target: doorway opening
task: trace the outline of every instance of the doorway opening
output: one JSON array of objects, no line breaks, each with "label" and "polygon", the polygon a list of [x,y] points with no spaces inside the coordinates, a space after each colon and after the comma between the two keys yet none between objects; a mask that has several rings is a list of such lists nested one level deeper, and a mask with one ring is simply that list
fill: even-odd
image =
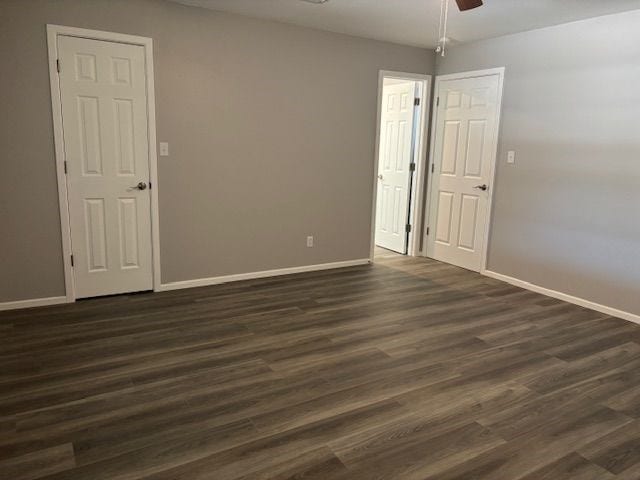
[{"label": "doorway opening", "polygon": [[385,71],[381,71],[379,77],[378,106],[378,121],[377,128],[372,226],[371,258],[385,250],[403,255],[417,255],[420,249],[422,226],[419,220],[422,216],[423,188],[426,171],[427,136],[430,101],[431,77],[424,75]]}]

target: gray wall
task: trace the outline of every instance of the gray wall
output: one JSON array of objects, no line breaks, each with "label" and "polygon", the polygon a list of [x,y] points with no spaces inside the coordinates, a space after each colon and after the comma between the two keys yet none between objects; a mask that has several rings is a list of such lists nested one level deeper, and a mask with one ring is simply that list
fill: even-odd
[{"label": "gray wall", "polygon": [[[0,106],[0,151],[0,302],[63,295],[64,287],[46,47],[45,23],[57,24],[153,37],[154,43],[158,141],[170,142],[171,157],[159,157],[162,281],[167,282],[369,257],[369,249],[378,69],[432,73],[434,56],[429,51],[235,16],[154,0],[0,0]],[[316,248],[306,249],[307,234],[316,236]]]},{"label": "gray wall", "polygon": [[[437,61],[437,73],[442,74],[502,66],[506,67],[501,131],[489,259],[490,270],[640,315],[640,10],[463,45],[449,50],[446,57]],[[507,150],[517,150],[516,166],[506,165]]]}]

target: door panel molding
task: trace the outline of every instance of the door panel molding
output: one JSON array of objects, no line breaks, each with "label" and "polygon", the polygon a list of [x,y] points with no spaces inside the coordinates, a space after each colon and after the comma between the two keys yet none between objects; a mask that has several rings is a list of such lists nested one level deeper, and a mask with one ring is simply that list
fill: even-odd
[{"label": "door panel molding", "polygon": [[[460,95],[448,95],[444,99],[441,90],[443,82],[453,80],[461,80],[481,77],[498,76],[496,108],[496,123],[489,147],[490,159],[489,173],[490,189],[487,201],[487,211],[482,238],[480,274],[487,272],[487,259],[491,224],[495,182],[498,142],[501,125],[502,104],[505,67],[471,71],[436,76],[434,88],[434,104],[438,98],[449,108],[455,108],[462,105]],[[424,236],[423,240],[425,247],[422,254],[427,257],[430,237],[436,235],[436,225],[431,220],[434,216],[432,210],[437,207],[434,197],[433,186],[434,174],[430,173],[427,184],[426,200],[424,222]],[[436,148],[438,121],[438,108],[434,107],[431,122],[429,164],[430,171],[437,169],[436,160]],[[457,159],[464,162],[465,174],[467,170],[469,159],[466,150],[462,159]],[[483,105],[474,103],[471,107],[477,107]],[[470,163],[475,166],[472,158]],[[456,152],[456,159],[460,153]],[[467,140],[472,141],[471,136]],[[475,176],[470,174],[469,178]]]},{"label": "door panel molding", "polygon": [[[153,290],[157,292],[161,284],[159,230],[157,153],[153,56],[153,42],[151,38],[117,33],[47,24],[47,41],[55,152],[59,208],[60,214],[66,302],[74,302],[76,298],[72,261],[72,247],[67,182],[65,168],[66,160],[62,114],[61,92],[58,73],[58,37],[63,36],[105,41],[140,46],[144,48],[144,54],[146,73],[148,158],[149,166],[149,177],[152,187],[150,192],[151,200],[151,237]],[[115,65],[116,81],[126,82],[130,74],[125,61]],[[89,82],[96,71],[92,70],[91,59],[87,57],[79,69]]]}]

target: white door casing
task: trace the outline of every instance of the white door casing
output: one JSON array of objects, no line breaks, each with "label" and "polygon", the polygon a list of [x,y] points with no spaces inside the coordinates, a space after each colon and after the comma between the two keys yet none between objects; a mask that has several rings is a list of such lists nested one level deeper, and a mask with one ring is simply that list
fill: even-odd
[{"label": "white door casing", "polygon": [[434,166],[430,187],[429,232],[427,239],[427,256],[474,271],[483,271],[486,258],[486,246],[497,138],[502,82],[502,75],[497,73],[462,78],[440,78],[437,87],[439,102],[435,115],[433,160]]},{"label": "white door casing", "polygon": [[410,167],[414,148],[413,141],[414,131],[414,100],[416,96],[416,84],[412,80],[404,83],[384,86],[382,95],[380,129],[380,143],[379,148],[375,242],[378,246],[402,253],[407,253],[407,233],[405,229],[408,220],[411,173]]},{"label": "white door casing", "polygon": [[[59,35],[57,47],[60,64],[59,82],[63,127],[69,219],[74,266],[75,297],[79,298],[153,289],[151,224],[151,208],[147,103],[147,84],[144,46]],[[148,185],[144,191],[136,187],[140,181]]]}]

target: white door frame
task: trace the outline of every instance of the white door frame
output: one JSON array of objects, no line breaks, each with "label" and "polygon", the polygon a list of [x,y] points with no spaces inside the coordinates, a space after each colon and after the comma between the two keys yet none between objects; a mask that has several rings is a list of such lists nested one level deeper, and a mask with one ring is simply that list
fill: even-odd
[{"label": "white door frame", "polygon": [[419,254],[420,238],[419,228],[423,210],[424,200],[424,191],[423,187],[425,178],[427,163],[427,153],[430,111],[431,107],[431,92],[432,76],[428,75],[394,71],[380,70],[378,77],[377,119],[376,128],[375,153],[373,184],[373,194],[371,224],[370,255],[370,262],[374,262],[376,218],[379,153],[384,79],[387,78],[416,81],[421,83],[420,112],[418,135],[414,142],[414,159],[416,166],[413,176],[411,188],[410,217],[410,223],[412,230],[409,234],[407,251],[409,256],[415,256]]},{"label": "white door frame", "polygon": [[158,179],[157,164],[155,106],[153,56],[153,44],[151,38],[94,30],[47,24],[47,33],[48,53],[55,151],[59,204],[66,297],[66,302],[74,302],[76,298],[73,270],[71,263],[72,249],[65,163],[64,135],[59,78],[57,69],[58,51],[57,43],[58,36],[69,36],[142,46],[145,52],[146,73],[149,156],[149,171],[151,187],[151,206],[153,291],[157,291],[161,283],[160,266],[158,195]]},{"label": "white door frame", "polygon": [[[497,157],[498,143],[501,121],[503,90],[505,67],[463,72],[436,76],[434,94],[436,101],[440,96],[441,81],[463,79],[494,75],[499,75],[498,86],[497,113],[496,126],[491,146],[493,153],[491,158],[490,175],[490,188],[487,209],[485,234],[482,240],[482,259],[480,273],[484,274],[487,270],[487,261],[492,213],[492,207],[495,189],[495,180]],[[433,175],[429,175],[426,200],[426,210],[423,243],[424,247],[422,255],[427,257],[427,245],[428,239],[427,232],[433,207],[432,192]],[[438,107],[433,109],[433,115],[431,127],[431,135],[429,161],[429,165],[433,172],[435,168],[435,147]]]}]

